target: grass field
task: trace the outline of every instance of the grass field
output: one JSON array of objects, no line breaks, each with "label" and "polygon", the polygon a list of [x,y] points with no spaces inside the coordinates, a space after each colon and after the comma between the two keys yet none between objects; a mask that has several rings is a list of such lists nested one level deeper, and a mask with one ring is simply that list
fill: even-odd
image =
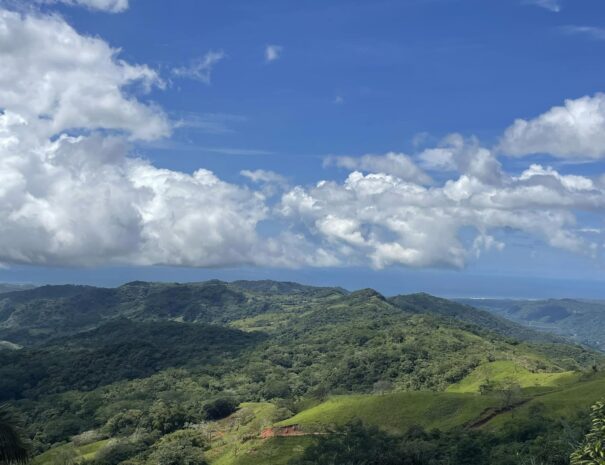
[{"label": "grass field", "polygon": [[605,398],[605,374],[598,374],[586,380],[581,380],[569,386],[562,388],[556,389],[551,392],[535,396],[533,399],[516,409],[512,412],[500,415],[488,423],[485,427],[492,428],[496,428],[504,422],[511,419],[512,416],[529,415],[531,407],[541,403],[544,407],[544,414],[549,417],[555,419],[562,419],[569,418],[575,415],[580,411],[586,412],[595,401]]},{"label": "grass field", "polygon": [[248,449],[244,451],[240,451],[237,455],[226,455],[219,461],[210,461],[212,465],[287,465],[290,459],[302,453],[307,446],[311,443],[312,438],[308,437],[278,437],[262,441],[254,441]]},{"label": "grass field", "polygon": [[496,361],[481,365],[477,368],[460,382],[449,387],[446,391],[459,393],[472,392],[479,392],[480,386],[488,381],[494,383],[510,380],[518,384],[523,388],[538,388],[542,387],[553,388],[572,384],[579,379],[579,373],[573,372],[561,372],[557,373],[541,372],[532,372],[517,363],[513,361]]},{"label": "grass field", "polygon": [[334,397],[323,403],[304,411],[289,419],[278,423],[279,427],[296,424],[309,429],[336,424],[343,424],[356,418],[360,418],[368,424],[375,425],[392,432],[404,432],[412,425],[419,425],[429,429],[447,429],[462,425],[480,416],[482,412],[491,407],[499,406],[499,399],[491,396],[482,396],[471,393],[410,392],[400,392],[382,395],[355,395]]}]

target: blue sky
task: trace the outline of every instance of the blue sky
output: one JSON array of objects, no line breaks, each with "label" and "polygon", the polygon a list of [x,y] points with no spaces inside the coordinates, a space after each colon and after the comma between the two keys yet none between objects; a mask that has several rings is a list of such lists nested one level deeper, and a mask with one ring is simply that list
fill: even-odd
[{"label": "blue sky", "polygon": [[[34,77],[47,68],[67,78],[48,94],[68,110],[58,111],[56,106],[25,108],[10,95],[0,93],[0,108],[34,121],[53,121],[52,130],[41,130],[40,141],[76,137],[93,160],[100,156],[107,178],[93,186],[81,184],[91,176],[69,162],[69,176],[49,183],[46,208],[52,218],[38,224],[17,223],[0,231],[0,281],[79,282],[112,285],[134,279],[177,280],[274,278],[355,288],[371,286],[390,294],[423,290],[449,296],[574,297],[605,297],[603,267],[605,174],[604,105],[605,4],[597,0],[553,1],[486,0],[316,1],[224,1],[64,0],[57,2],[32,2],[27,8],[4,1],[5,12],[21,15],[8,26],[36,41],[41,37],[91,38],[98,43],[70,46],[75,59],[45,60],[28,48],[15,51],[0,42],[0,51]],[[186,191],[178,172],[190,175],[201,168],[212,172],[222,187]],[[129,151],[118,162],[91,144],[122,138]],[[86,212],[101,192],[119,199],[87,224]],[[84,92],[99,92],[99,110],[76,119]],[[12,200],[0,190],[0,211],[7,215],[30,210]],[[142,205],[128,191],[145,188],[155,193],[155,201]],[[163,168],[170,174],[170,202],[156,180]],[[115,107],[103,107],[103,88],[117,91]],[[56,193],[72,189],[83,197],[77,206]],[[158,121],[152,137],[140,136],[151,116]],[[19,168],[30,186],[46,182]],[[391,187],[374,198],[361,190],[383,188],[386,181]],[[106,181],[127,171],[128,185]],[[119,207],[132,202],[137,214],[132,218]],[[30,187],[24,198],[43,200],[37,189]],[[484,205],[505,192],[508,197],[495,207]],[[146,165],[129,172],[131,159],[143,159]],[[113,57],[96,51],[99,47],[113,48]],[[321,206],[305,211],[308,198]],[[448,160],[435,161],[435,148]],[[233,218],[251,214],[242,225]],[[414,188],[424,192],[410,201]],[[330,201],[355,192],[349,200]],[[48,54],[59,53],[50,42]],[[124,110],[134,100],[139,108]],[[188,197],[172,199],[174,191]],[[85,83],[99,81],[97,90]],[[39,21],[27,27],[27,17]],[[353,171],[365,178],[352,180]],[[380,211],[369,218],[369,208]]]}]

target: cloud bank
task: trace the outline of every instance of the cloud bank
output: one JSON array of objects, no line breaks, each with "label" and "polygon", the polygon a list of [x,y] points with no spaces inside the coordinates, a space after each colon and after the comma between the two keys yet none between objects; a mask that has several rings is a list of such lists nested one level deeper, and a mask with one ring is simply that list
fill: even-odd
[{"label": "cloud bank", "polygon": [[[58,16],[0,10],[0,208],[0,263],[78,266],[107,264],[170,265],[205,267],[248,265],[285,267],[370,265],[376,269],[394,265],[417,267],[462,267],[482,253],[506,250],[506,231],[513,230],[554,247],[585,255],[596,255],[602,242],[601,235],[578,224],[578,214],[602,214],[605,208],[605,178],[565,175],[551,168],[535,164],[516,176],[504,171],[494,151],[482,146],[477,139],[451,134],[435,147],[411,155],[396,153],[355,157],[332,157],[326,162],[350,171],[343,181],[324,180],[313,186],[291,186],[281,175],[265,170],[242,170],[247,183],[228,183],[203,167],[189,174],[156,167],[137,153],[140,142],[167,138],[175,125],[149,97],[151,91],[165,88],[159,73],[144,65],[128,63],[101,39],[81,35]],[[558,157],[602,158],[605,153],[603,94],[566,102],[533,119],[516,121],[505,133],[498,149],[516,157],[544,151]],[[218,60],[207,56],[191,75],[210,80],[208,64]]]}]

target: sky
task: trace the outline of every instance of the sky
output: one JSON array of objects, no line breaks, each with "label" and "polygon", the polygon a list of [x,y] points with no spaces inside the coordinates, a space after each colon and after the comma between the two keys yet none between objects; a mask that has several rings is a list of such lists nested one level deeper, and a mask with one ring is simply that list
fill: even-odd
[{"label": "sky", "polygon": [[423,291],[445,296],[605,298],[605,4],[599,0],[330,0],[288,1],[0,0],[0,282],[79,283],[113,286],[132,280],[195,281],[210,279],[279,279],[350,288],[372,287],[388,294]]}]

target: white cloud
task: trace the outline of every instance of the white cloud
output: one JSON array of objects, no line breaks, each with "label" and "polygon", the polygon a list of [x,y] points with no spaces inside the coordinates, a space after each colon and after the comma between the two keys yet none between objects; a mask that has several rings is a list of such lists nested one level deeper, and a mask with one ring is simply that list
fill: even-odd
[{"label": "white cloud", "polygon": [[105,11],[112,13],[119,13],[128,9],[129,5],[129,0],[37,0],[41,3],[62,3],[75,6],[83,6],[93,10]]},{"label": "white cloud", "polygon": [[575,26],[571,25],[569,26],[565,26],[561,28],[561,31],[566,34],[573,35],[580,35],[588,37],[592,39],[599,40],[605,40],[605,28],[586,26]]},{"label": "white cloud", "polygon": [[[140,140],[154,143],[168,134],[171,126],[162,110],[145,100],[147,90],[164,85],[156,73],[147,66],[128,64],[101,39],[82,36],[58,17],[0,11],[0,172],[0,263],[49,265],[152,264],[213,267],[242,265],[303,266],[371,265],[377,269],[391,265],[460,267],[488,249],[496,253],[506,246],[506,230],[515,230],[554,247],[589,255],[595,251],[599,233],[587,234],[577,219],[583,211],[594,215],[605,213],[605,180],[560,173],[549,167],[533,165],[517,176],[506,175],[493,153],[474,139],[451,134],[437,147],[418,154],[421,165],[450,179],[437,184],[406,155],[395,153],[357,157],[332,157],[328,162],[353,171],[344,182],[323,181],[312,187],[288,187],[281,175],[260,169],[241,172],[259,188],[225,182],[206,169],[188,173],[159,168],[135,154]],[[573,113],[573,118],[547,116],[525,123],[522,131],[510,130],[516,147],[542,133],[540,128],[560,129],[561,120],[573,122],[565,137],[556,140],[559,153],[564,142],[584,148],[599,142],[598,135],[601,95],[570,102],[587,110],[563,108],[551,112]],[[269,199],[271,184],[282,193],[276,205]],[[579,123],[589,112],[591,124]],[[258,231],[266,229],[277,231],[273,236]],[[269,229],[258,226],[269,221]]]},{"label": "white cloud", "polygon": [[[143,91],[161,83],[155,72],[144,66],[134,66],[116,58],[116,52],[100,39],[81,36],[57,16],[25,15],[0,9],[0,109],[0,197],[0,262],[11,263],[62,265],[93,265],[102,263],[163,264],[198,266],[222,266],[232,264],[272,262],[273,250],[279,250],[272,241],[257,241],[256,224],[267,216],[263,195],[243,187],[224,182],[203,168],[191,174],[156,168],[147,161],[131,156],[128,140],[151,140],[168,134],[169,125],[162,111],[126,93],[124,87],[139,83]],[[78,136],[68,135],[75,129],[86,131]]]},{"label": "white cloud", "polygon": [[552,12],[560,12],[562,8],[560,0],[525,0],[525,3],[535,5],[542,8],[546,9]]},{"label": "white cloud", "polygon": [[455,171],[461,174],[469,175],[488,183],[498,184],[502,177],[502,170],[499,162],[490,150],[480,146],[479,141],[475,138],[466,139],[459,134],[451,134],[442,140],[438,147],[434,148],[426,149],[418,155],[419,160],[423,167],[429,170],[446,171]]},{"label": "white cloud", "polygon": [[266,170],[258,169],[256,170],[244,170],[240,171],[240,174],[255,183],[265,183],[282,184],[287,184],[287,181],[285,177],[279,174],[272,171]]},{"label": "white cloud", "polygon": [[[581,210],[593,212],[605,210],[605,192],[586,177],[561,175],[552,169],[535,165],[518,177],[503,176],[496,183],[468,174],[464,174],[437,187],[429,187],[382,173],[363,174],[359,172],[352,172],[343,184],[323,180],[312,188],[296,187],[283,195],[279,208],[281,215],[299,226],[309,238],[335,254],[341,264],[363,265],[369,262],[376,269],[396,264],[415,267],[442,266],[463,267],[471,257],[480,255],[482,250],[503,250],[506,242],[495,237],[506,230],[516,230],[552,246],[577,253],[591,255],[597,246],[578,234],[574,211]],[[462,231],[475,231],[474,237],[467,241],[462,239]]]},{"label": "white cloud", "polygon": [[226,57],[225,53],[222,51],[209,51],[200,59],[193,61],[189,66],[173,68],[172,73],[173,75],[180,78],[186,78],[200,81],[210,85],[211,81],[211,77],[215,65]]},{"label": "white cloud", "polygon": [[506,130],[500,143],[499,149],[506,154],[513,156],[523,156],[532,154],[543,153],[549,154],[555,157],[574,159],[600,159],[605,157],[605,94],[598,93],[593,96],[587,96],[574,100],[566,100],[563,106],[554,107],[535,118],[529,120],[519,119]]},{"label": "white cloud", "polygon": [[80,35],[61,19],[54,16],[24,15],[0,9],[0,108],[8,109],[26,119],[31,131],[48,136],[72,129],[95,129],[99,128],[128,131],[134,139],[151,139],[168,135],[171,128],[162,111],[151,104],[145,104],[125,92],[124,87],[138,84],[140,92],[146,92],[154,86],[163,86],[162,81],[155,72],[146,66],[132,65],[116,58],[117,52],[100,39]]},{"label": "white cloud", "polygon": [[366,172],[383,173],[391,174],[401,179],[414,181],[424,185],[431,182],[430,177],[419,168],[416,165],[409,157],[404,154],[391,152],[384,155],[364,155],[359,157],[345,156],[331,156],[325,158],[324,163],[326,166],[333,165],[351,170],[358,170]]},{"label": "white cloud", "polygon": [[[143,160],[128,158],[122,141],[97,135],[86,137],[61,137],[56,141],[29,149],[20,141],[3,148],[0,164],[0,211],[4,220],[0,226],[0,256],[4,262],[64,265],[92,265],[102,263],[154,264],[158,263],[197,266],[214,266],[251,262],[256,240],[255,226],[266,214],[262,199],[242,188],[221,181],[208,171],[200,170],[191,175],[156,168]],[[3,127],[16,134],[4,114]]]},{"label": "white cloud", "polygon": [[245,117],[238,115],[215,113],[204,113],[202,114],[191,113],[179,116],[173,124],[174,129],[190,129],[209,134],[225,134],[234,132],[232,125],[237,123],[241,123],[246,121]]},{"label": "white cloud", "polygon": [[265,49],[265,58],[266,62],[272,62],[277,60],[280,58],[283,51],[283,47],[278,45],[267,45]]}]

